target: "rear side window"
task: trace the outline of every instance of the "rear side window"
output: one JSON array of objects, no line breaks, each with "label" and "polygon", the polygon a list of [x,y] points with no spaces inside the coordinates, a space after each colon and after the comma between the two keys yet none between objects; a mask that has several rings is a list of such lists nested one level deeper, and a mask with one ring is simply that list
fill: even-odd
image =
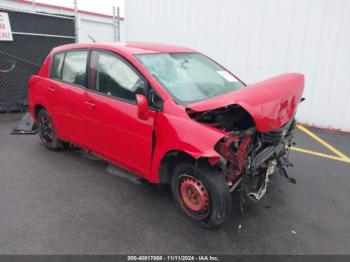
[{"label": "rear side window", "polygon": [[54,55],[52,66],[51,73],[50,77],[56,79],[60,79],[61,77],[61,72],[64,59],[64,57],[65,53],[61,53]]},{"label": "rear side window", "polygon": [[64,61],[62,76],[62,80],[71,83],[83,86],[86,86],[86,66],[88,54],[88,51],[71,51],[66,53]]}]

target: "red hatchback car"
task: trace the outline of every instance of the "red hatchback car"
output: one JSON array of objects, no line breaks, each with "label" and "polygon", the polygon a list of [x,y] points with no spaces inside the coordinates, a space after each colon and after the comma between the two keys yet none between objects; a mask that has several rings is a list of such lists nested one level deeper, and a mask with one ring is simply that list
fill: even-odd
[{"label": "red hatchback car", "polygon": [[216,228],[229,218],[231,207],[231,191],[240,190],[240,200],[259,201],[264,195],[272,175],[278,172],[293,182],[284,169],[288,166],[288,150],[291,145],[297,107],[301,100],[304,84],[304,76],[296,73],[286,74],[252,85],[247,85],[226,69],[203,54],[187,48],[160,44],[141,43],[67,44],[53,49],[44,62],[37,75],[31,77],[29,92],[29,109],[38,126],[41,140],[51,150],[63,149],[69,143],[90,151],[109,161],[117,164],[153,183],[170,184],[174,200],[178,208],[191,218],[207,228]]}]

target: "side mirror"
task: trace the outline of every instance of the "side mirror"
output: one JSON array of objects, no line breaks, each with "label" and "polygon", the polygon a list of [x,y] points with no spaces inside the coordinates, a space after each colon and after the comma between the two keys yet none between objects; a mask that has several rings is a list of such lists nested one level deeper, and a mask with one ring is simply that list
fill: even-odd
[{"label": "side mirror", "polygon": [[138,94],[136,94],[137,109],[138,113],[138,117],[143,120],[147,120],[149,118],[148,103],[147,99],[144,95]]}]

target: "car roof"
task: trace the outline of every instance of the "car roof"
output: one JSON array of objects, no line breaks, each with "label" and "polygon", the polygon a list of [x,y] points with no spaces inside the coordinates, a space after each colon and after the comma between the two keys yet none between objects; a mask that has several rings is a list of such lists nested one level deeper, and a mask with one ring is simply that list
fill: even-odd
[{"label": "car roof", "polygon": [[67,51],[73,49],[89,48],[93,48],[110,49],[108,50],[114,49],[126,52],[132,54],[139,54],[162,53],[196,53],[198,52],[192,49],[174,45],[163,44],[159,43],[141,42],[110,42],[108,43],[100,43],[74,44],[70,44],[57,47],[53,49],[54,52]]}]

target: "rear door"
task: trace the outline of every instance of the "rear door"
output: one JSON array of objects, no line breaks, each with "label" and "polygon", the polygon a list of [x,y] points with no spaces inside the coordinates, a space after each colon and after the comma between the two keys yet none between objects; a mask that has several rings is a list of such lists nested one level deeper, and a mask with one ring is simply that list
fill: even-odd
[{"label": "rear door", "polygon": [[75,144],[82,146],[84,145],[83,141],[84,135],[83,111],[84,107],[83,99],[87,84],[87,77],[86,70],[87,64],[88,50],[76,50],[55,54],[51,70],[51,76],[52,80],[48,89],[49,94],[48,97],[51,108],[55,126],[61,139],[67,140]]},{"label": "rear door", "polygon": [[[152,140],[152,136],[155,111],[150,111],[150,117],[146,120],[139,119],[137,114],[136,95],[137,88],[141,86],[145,86],[145,81],[141,75],[125,60],[116,54],[110,52],[99,50],[92,50],[90,55],[89,78],[89,89],[84,99],[85,110],[84,111],[85,121],[86,145],[93,151],[137,173],[143,176],[149,174],[151,165]],[[138,90],[142,92],[147,90]]]},{"label": "rear door", "polygon": [[62,137],[62,133],[64,133],[63,126],[60,118],[56,112],[57,111],[57,107],[59,103],[64,101],[59,102],[63,97],[61,93],[62,92],[60,87],[61,81],[62,69],[65,55],[64,51],[60,53],[53,54],[51,65],[50,74],[50,79],[45,83],[46,97],[48,102],[47,105],[47,109],[52,119],[57,133],[60,138]]}]

